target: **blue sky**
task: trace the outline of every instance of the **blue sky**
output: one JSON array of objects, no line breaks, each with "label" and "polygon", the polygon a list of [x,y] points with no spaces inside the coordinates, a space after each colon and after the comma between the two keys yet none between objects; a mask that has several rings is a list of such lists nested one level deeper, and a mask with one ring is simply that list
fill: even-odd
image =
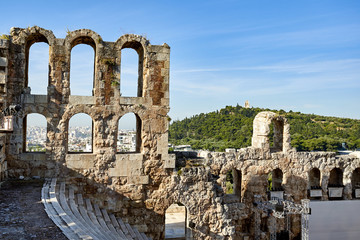
[{"label": "blue sky", "polygon": [[[9,33],[11,26],[24,27],[36,25],[53,31],[56,37],[65,38],[67,29],[72,30],[87,28],[94,30],[106,41],[114,41],[123,34],[132,33],[146,36],[153,45],[160,45],[166,42],[171,48],[170,97],[171,110],[169,114],[173,120],[182,119],[198,113],[214,111],[228,105],[244,104],[247,99],[253,107],[290,110],[316,114],[360,119],[360,1],[227,1],[102,1],[17,1],[13,3],[2,3],[2,21],[0,21],[0,33]],[[78,59],[79,66],[72,69],[71,79],[75,76],[82,83],[92,76],[90,72],[88,77],[80,70],[87,61],[83,61],[94,57],[86,45],[73,48],[79,53],[72,60]],[[125,74],[130,81],[127,86],[136,81],[136,64],[131,62],[136,57],[129,53],[129,63]],[[37,51],[34,44],[30,53],[34,59],[34,68],[43,51]],[[72,86],[76,89],[74,81]]]}]

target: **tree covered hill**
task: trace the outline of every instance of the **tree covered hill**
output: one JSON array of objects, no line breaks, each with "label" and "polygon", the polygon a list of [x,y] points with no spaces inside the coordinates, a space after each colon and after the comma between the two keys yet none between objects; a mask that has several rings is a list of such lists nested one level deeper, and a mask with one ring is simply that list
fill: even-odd
[{"label": "tree covered hill", "polygon": [[206,149],[214,151],[223,151],[227,148],[241,148],[251,146],[251,142],[253,123],[255,116],[262,111],[272,111],[277,113],[286,117],[290,123],[291,143],[298,151],[335,151],[341,149],[342,143],[346,143],[346,148],[351,149],[360,148],[360,120],[332,117],[321,116],[312,114],[305,114],[298,112],[286,112],[283,110],[275,110],[256,108],[244,108],[238,105],[236,106],[227,106],[221,110],[204,114],[202,113],[189,118],[175,121],[170,125],[169,134],[169,142],[176,145],[185,144],[189,144],[195,149]]}]

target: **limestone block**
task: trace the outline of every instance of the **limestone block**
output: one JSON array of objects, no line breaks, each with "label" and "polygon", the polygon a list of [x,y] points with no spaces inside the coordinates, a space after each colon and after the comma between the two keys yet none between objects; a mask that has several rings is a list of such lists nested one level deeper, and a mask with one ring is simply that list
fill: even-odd
[{"label": "limestone block", "polygon": [[6,81],[7,77],[6,79],[6,74],[1,74],[0,72],[0,84],[6,84]]},{"label": "limestone block", "polygon": [[80,104],[95,104],[95,97],[93,96],[82,96],[70,95],[69,98],[69,104],[75,105]]},{"label": "limestone block", "polygon": [[[164,106],[169,106],[169,98],[162,98],[161,101],[161,105]],[[164,94],[167,95],[169,94]]]},{"label": "limestone block", "polygon": [[20,160],[25,161],[31,161],[35,158],[33,158],[34,154],[32,153],[22,153],[20,156]]},{"label": "limestone block", "polygon": [[144,184],[149,184],[149,176],[129,176],[128,179],[128,183],[131,184],[137,184],[135,185]]},{"label": "limestone block", "polygon": [[127,176],[127,168],[109,168],[109,176],[112,177],[116,177]]},{"label": "limestone block", "polygon": [[24,98],[24,103],[33,104],[35,103],[35,96],[30,94],[26,94]]},{"label": "limestone block", "polygon": [[34,153],[33,155],[33,159],[36,160],[45,161],[47,156],[46,155],[45,153]]},{"label": "limestone block", "polygon": [[314,189],[310,190],[310,197],[322,197],[322,190],[320,189]]},{"label": "limestone block", "polygon": [[67,154],[65,158],[66,158],[66,164],[68,168],[73,169],[89,169],[94,167],[95,159],[95,155],[93,154]]},{"label": "limestone block", "polygon": [[158,61],[165,61],[169,59],[169,54],[167,53],[157,53],[156,56]]},{"label": "limestone block", "polygon": [[140,104],[144,104],[144,101],[142,97],[120,97],[120,104],[131,105]]},{"label": "limestone block", "polygon": [[160,154],[167,154],[168,152],[168,134],[166,133],[161,135],[157,145],[157,153]]},{"label": "limestone block", "polygon": [[343,188],[341,187],[334,188],[330,187],[328,189],[329,193],[329,197],[334,197],[338,198],[342,197],[343,192]]},{"label": "limestone block", "polygon": [[115,167],[109,169],[109,175],[113,177],[128,176],[140,176],[141,174],[141,169],[143,165],[142,163],[143,161],[143,155],[141,154],[117,154],[116,156]]},{"label": "limestone block", "polygon": [[3,67],[7,67],[7,58],[4,57],[0,57],[0,66]]},{"label": "limestone block", "polygon": [[176,155],[174,154],[168,154],[162,157],[165,159],[164,168],[168,169],[169,168],[175,168],[176,159]]},{"label": "limestone block", "polygon": [[34,103],[36,104],[47,103],[47,95],[33,95],[34,97]]}]

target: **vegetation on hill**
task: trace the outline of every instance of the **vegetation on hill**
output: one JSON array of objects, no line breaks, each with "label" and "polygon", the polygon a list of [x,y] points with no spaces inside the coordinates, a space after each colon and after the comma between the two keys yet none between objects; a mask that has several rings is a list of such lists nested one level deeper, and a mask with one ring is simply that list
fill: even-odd
[{"label": "vegetation on hill", "polygon": [[291,143],[298,151],[335,151],[342,148],[342,143],[346,143],[347,149],[351,149],[360,148],[360,120],[332,117],[321,116],[312,114],[305,114],[298,112],[286,112],[283,110],[275,110],[256,108],[244,108],[238,105],[236,106],[227,106],[221,110],[204,114],[204,113],[199,114],[192,117],[174,121],[170,126],[169,133],[169,142],[176,145],[189,144],[195,149],[207,149],[213,151],[223,151],[227,148],[241,148],[251,146],[251,142],[253,123],[255,116],[262,111],[272,111],[277,113],[286,117],[290,123]]}]

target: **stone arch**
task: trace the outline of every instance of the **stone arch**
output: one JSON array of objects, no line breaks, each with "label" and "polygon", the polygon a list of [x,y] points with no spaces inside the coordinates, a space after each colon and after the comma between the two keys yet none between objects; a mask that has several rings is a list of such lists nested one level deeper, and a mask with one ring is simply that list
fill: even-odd
[{"label": "stone arch", "polygon": [[[23,124],[23,152],[45,152],[47,139],[47,130],[48,124],[46,116],[44,114],[36,112],[30,112],[32,113],[28,113],[24,114],[23,121],[22,126]],[[35,129],[35,132],[31,134],[32,136],[36,134],[36,139],[30,140],[33,141],[39,141],[40,142],[36,142],[36,144],[40,146],[41,144],[41,151],[40,148],[34,148],[34,150],[30,150],[30,142],[27,141],[29,136],[28,135],[29,126],[28,121],[28,116],[30,115],[38,115],[38,121],[41,122],[42,117],[45,121],[45,133],[41,127],[39,129]],[[35,147],[35,142],[32,143]],[[35,127],[39,127],[40,126],[33,126]]]},{"label": "stone arch", "polygon": [[79,44],[86,44],[91,46],[94,50],[95,52],[101,45],[102,47],[102,39],[100,35],[93,31],[89,29],[80,29],[69,32],[68,33],[65,39],[65,46],[67,51],[70,52],[72,48]]},{"label": "stone arch", "polygon": [[[118,142],[119,138],[119,135],[118,137],[119,131],[119,125],[121,118],[125,116],[125,115],[132,114],[135,116],[135,122],[136,120],[135,127],[136,125],[135,134],[135,151],[124,151],[127,152],[134,152],[138,153],[141,152],[142,146],[142,140],[141,136],[142,130],[142,121],[140,117],[137,113],[129,111],[119,117],[117,121],[118,124],[117,125],[116,138]],[[117,147],[116,152],[120,152],[122,151],[118,151],[118,149]]]},{"label": "stone arch", "polygon": [[330,172],[329,178],[328,187],[343,187],[343,172],[340,168],[334,167]]},{"label": "stone arch", "polygon": [[69,88],[71,88],[71,78],[70,74],[71,70],[70,68],[71,62],[71,52],[74,47],[80,44],[82,44],[89,45],[94,51],[94,57],[93,76],[93,80],[92,95],[94,95],[94,90],[97,86],[96,81],[97,64],[98,54],[98,49],[103,47],[102,44],[102,39],[100,35],[93,31],[88,29],[80,29],[68,33],[65,39],[65,45],[68,62],[67,63],[69,71],[69,73],[67,76],[69,83]]},{"label": "stone arch", "polygon": [[312,168],[309,172],[309,184],[310,188],[316,188],[320,187],[321,177],[321,173],[319,169],[317,168]]},{"label": "stone arch", "polygon": [[[264,149],[266,152],[271,150],[275,152],[281,151],[285,152],[291,149],[290,142],[290,127],[288,122],[286,118],[277,114],[272,112],[267,111],[265,112],[261,112],[258,114],[256,116],[253,123],[253,128],[252,147]],[[274,132],[273,147],[270,147],[270,142],[269,135],[271,130],[270,127],[272,123],[274,127]]]},{"label": "stone arch", "polygon": [[[55,36],[52,31],[41,28],[37,26],[33,26],[25,29],[16,28],[12,28],[11,30],[11,34],[14,38],[18,38],[16,42],[18,42],[22,43],[25,47],[24,51],[25,51],[25,60],[24,64],[25,64],[24,68],[25,70],[24,74],[25,80],[24,85],[25,87],[29,87],[28,83],[29,83],[28,75],[29,65],[29,56],[30,48],[33,44],[41,42],[43,42],[49,45],[49,54],[51,51],[51,49],[55,42],[56,37]],[[48,77],[48,85],[50,84],[50,80]],[[50,73],[47,74],[50,75]]]},{"label": "stone arch", "polygon": [[[67,134],[66,139],[67,139],[66,143],[66,148],[68,153],[72,153],[81,151],[82,150],[87,153],[91,153],[93,152],[94,132],[93,130],[94,126],[94,121],[90,114],[89,114],[82,112],[78,112],[70,115],[70,118],[67,119]],[[84,130],[90,130],[90,134],[89,138],[88,136],[83,137],[80,144],[81,144],[79,149],[75,149],[73,145],[75,144],[69,142],[73,140],[72,139],[78,137],[76,136],[77,132],[77,128],[72,132],[71,133],[70,126],[70,122],[74,116],[79,115],[77,114],[82,114],[87,115],[83,117],[87,119],[87,117],[91,119],[91,126],[79,127],[80,128],[84,128]]]},{"label": "stone arch", "polygon": [[[147,66],[148,57],[147,56],[150,51],[149,50],[150,43],[147,39],[139,35],[131,34],[127,34],[122,36],[115,42],[115,48],[118,53],[119,54],[116,55],[121,56],[121,50],[126,48],[130,48],[135,50],[137,52],[138,56],[138,80],[137,97],[142,97],[144,92],[144,88],[146,87],[146,83],[144,82],[144,78],[145,66]],[[120,79],[120,93],[121,91],[121,83],[120,74],[117,75],[118,79]],[[119,64],[121,65],[121,57],[120,60]]]}]

